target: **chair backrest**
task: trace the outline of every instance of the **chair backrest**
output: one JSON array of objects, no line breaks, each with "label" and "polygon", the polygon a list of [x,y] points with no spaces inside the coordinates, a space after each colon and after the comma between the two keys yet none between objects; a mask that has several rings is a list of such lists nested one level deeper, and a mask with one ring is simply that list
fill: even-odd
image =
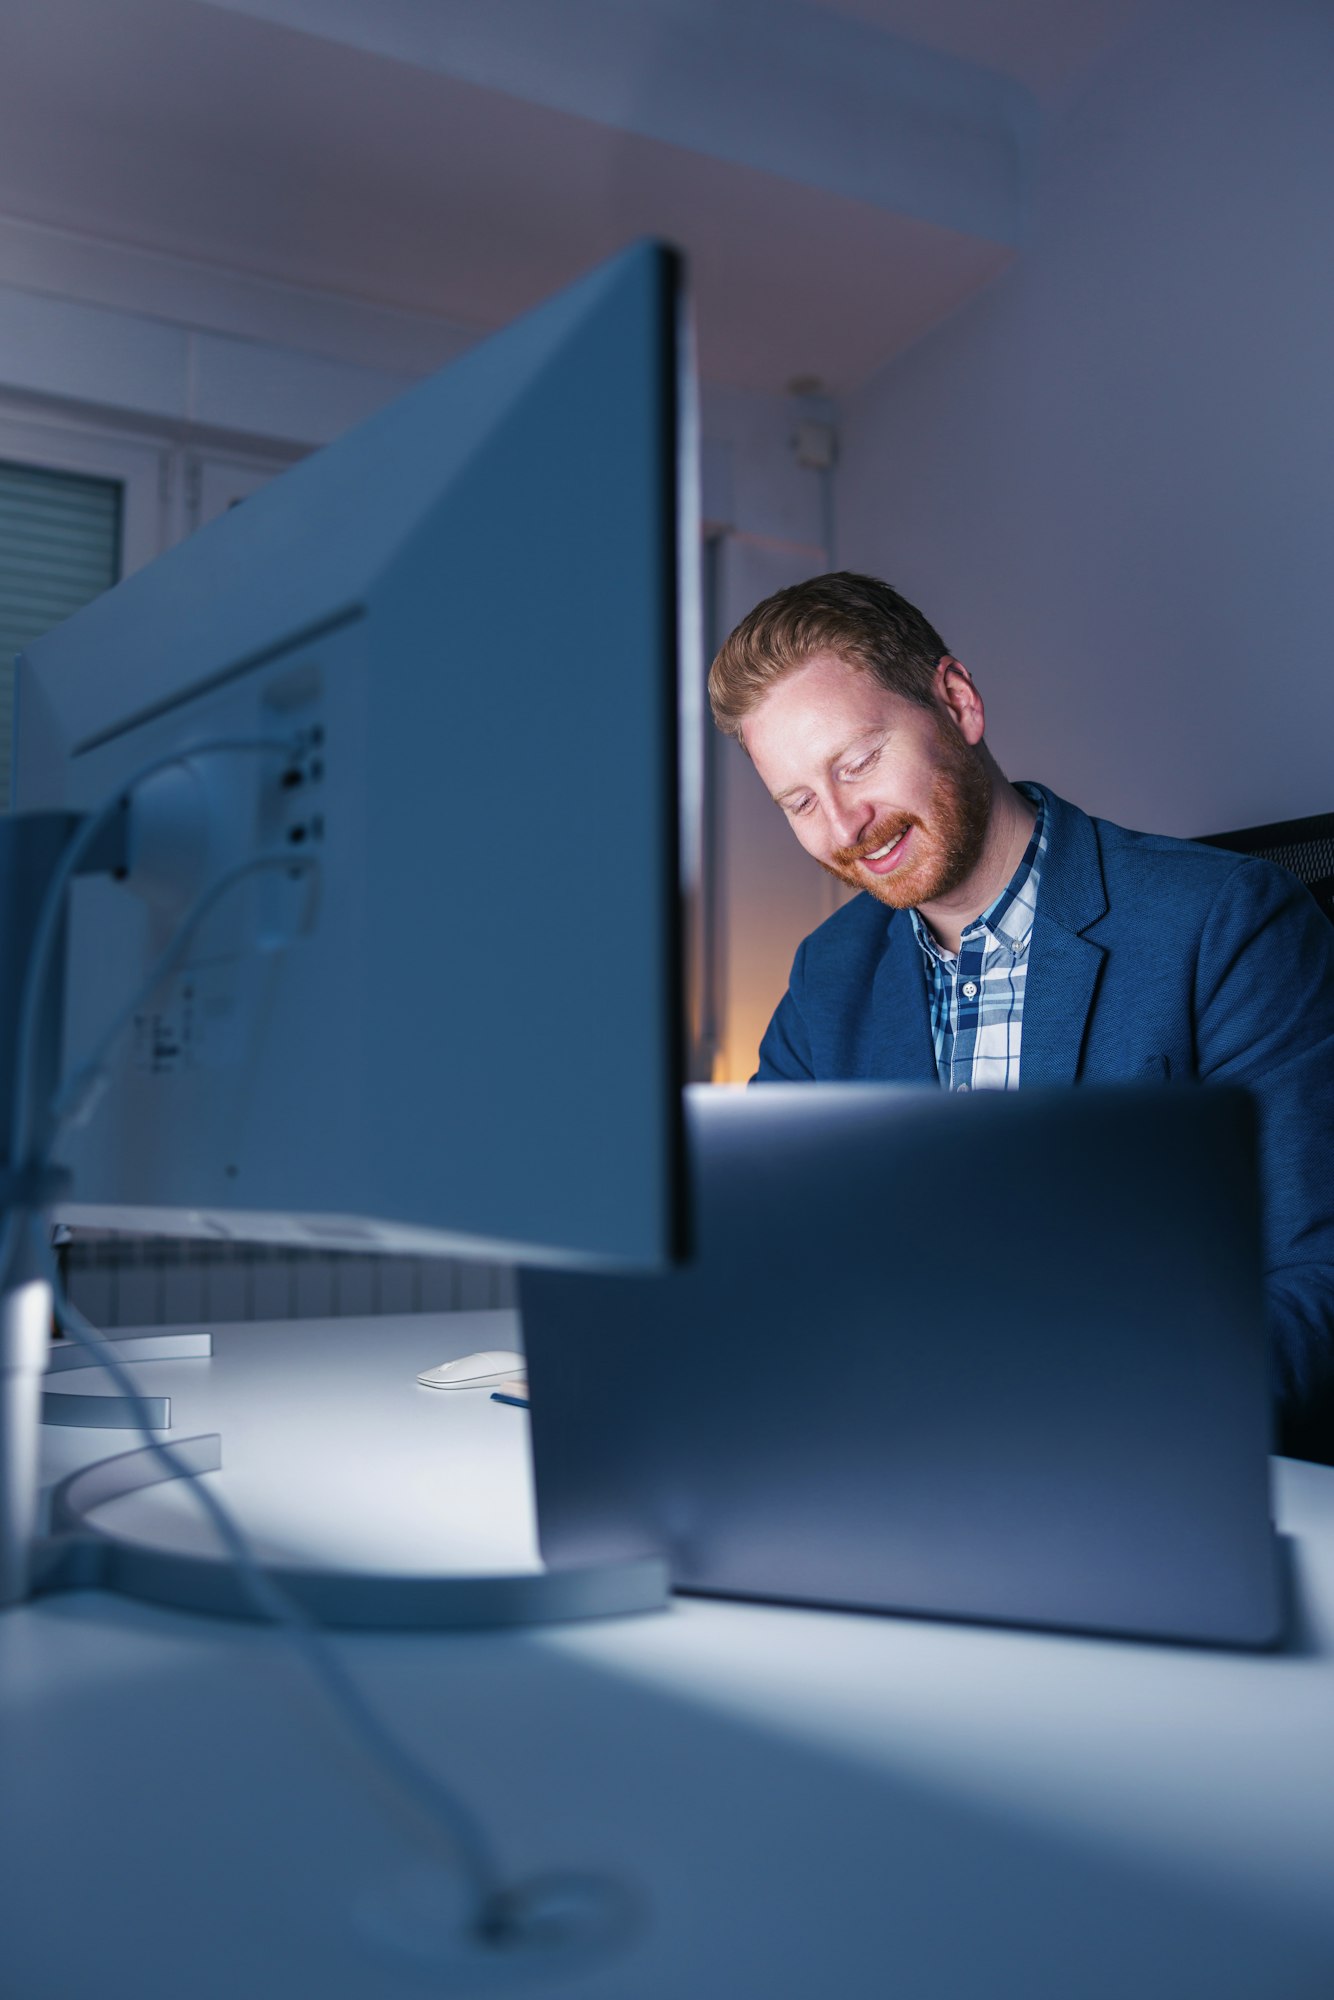
[{"label": "chair backrest", "polygon": [[1326,916],[1334,923],[1334,812],[1235,831],[1199,837],[1204,844],[1253,855],[1278,863],[1296,875],[1307,885]]}]

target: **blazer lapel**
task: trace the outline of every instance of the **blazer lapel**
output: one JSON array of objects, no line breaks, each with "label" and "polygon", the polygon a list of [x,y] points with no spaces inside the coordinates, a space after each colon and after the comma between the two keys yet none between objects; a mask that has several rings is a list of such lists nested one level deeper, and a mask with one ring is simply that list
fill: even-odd
[{"label": "blazer lapel", "polygon": [[1041,904],[1046,880],[1039,889],[1039,908],[1033,925],[1024,998],[1020,1071],[1021,1086],[1041,1084],[1064,1085],[1075,1082],[1087,1023],[1105,953],[1101,946],[1060,926],[1052,917],[1043,915]]},{"label": "blazer lapel", "polygon": [[1020,1084],[1072,1084],[1076,1079],[1089,1016],[1105,956],[1104,948],[1081,933],[1107,913],[1108,903],[1095,822],[1077,808],[1043,788],[1049,811],[1049,846],[1043,869],[1030,947],[1023,1011]]},{"label": "blazer lapel", "polygon": [[895,911],[889,919],[887,944],[876,971],[872,994],[872,1021],[869,1042],[870,1063],[868,1080],[936,1083],[938,1079],[930,1021],[926,979],[921,952],[907,911]]}]

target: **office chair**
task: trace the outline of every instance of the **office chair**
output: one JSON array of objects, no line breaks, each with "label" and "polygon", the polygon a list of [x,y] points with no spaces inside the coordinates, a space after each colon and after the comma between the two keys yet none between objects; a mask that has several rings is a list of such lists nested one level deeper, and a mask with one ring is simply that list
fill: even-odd
[{"label": "office chair", "polygon": [[1240,830],[1198,837],[1206,844],[1236,852],[1256,855],[1282,865],[1304,882],[1328,919],[1334,923],[1334,812]]},{"label": "office chair", "polygon": [[[1203,837],[1203,843],[1268,859],[1287,868],[1304,882],[1327,918],[1334,922],[1334,812]],[[1287,1455],[1334,1465],[1334,1410],[1324,1406],[1304,1420],[1288,1418],[1281,1427],[1278,1448]]]}]

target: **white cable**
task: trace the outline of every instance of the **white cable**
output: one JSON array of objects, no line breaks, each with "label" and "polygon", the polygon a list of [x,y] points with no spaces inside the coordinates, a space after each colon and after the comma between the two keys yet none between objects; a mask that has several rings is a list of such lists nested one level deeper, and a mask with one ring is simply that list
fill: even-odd
[{"label": "white cable", "polygon": [[[145,1401],[113,1346],[68,1301],[44,1217],[28,1212],[39,1262],[51,1286],[59,1324],[108,1375],[134,1415],[145,1445],[172,1478],[183,1478],[261,1618],[276,1625],[288,1638],[301,1661],[388,1790],[464,1873],[475,1900],[474,1923],[479,1933],[502,1931],[509,1897],[481,1828],[470,1813],[413,1758],[387,1729],[316,1626],[256,1558],[236,1520],[210,1487],[189,1469],[176,1450],[154,1435]],[[121,1008],[52,1108],[57,1122],[51,1144],[72,1115],[88,1106],[91,1086],[101,1075],[117,1038],[171,972],[210,910],[241,880],[264,870],[318,867],[317,857],[275,851],[254,856],[225,872],[198,896],[131,1000]],[[63,871],[66,884],[74,871],[67,865]]]},{"label": "white cable", "polygon": [[241,1527],[205,1480],[191,1470],[174,1447],[153,1434],[147,1405],[111,1341],[99,1333],[67,1299],[56,1259],[40,1218],[32,1219],[37,1253],[52,1290],[58,1323],[106,1373],[128,1403],[145,1444],[171,1478],[183,1480],[234,1567],[260,1618],[282,1629],[300,1659],[375,1770],[414,1818],[467,1874],[477,1905],[475,1922],[481,1930],[491,1921],[507,1893],[483,1831],[470,1813],[411,1756],[385,1726],[319,1628],[256,1558]]},{"label": "white cable", "polygon": [[121,1033],[168,978],[208,913],[239,881],[259,872],[307,873],[319,867],[317,856],[279,850],[260,854],[233,866],[201,893],[179,923],[169,943],[130,1000],[121,1008],[90,1054],[72,1070],[68,1081],[52,1100],[48,1110],[53,1124],[46,1148],[47,1158],[56,1150],[61,1132],[68,1126],[84,1123],[96,1104],[109,1055]]},{"label": "white cable", "polygon": [[[301,754],[304,745],[296,738],[238,736],[210,739],[192,748],[158,756],[138,768],[79,826],[50,879],[34,930],[21,997],[15,1047],[11,1128],[8,1157],[11,1174],[17,1175],[27,1165],[31,1139],[31,1099],[34,1077],[34,1047],[49,965],[68,888],[87,853],[137,790],[159,771],[222,751],[279,754],[291,759]],[[8,1216],[0,1240],[0,1283],[8,1270],[12,1233]]]}]

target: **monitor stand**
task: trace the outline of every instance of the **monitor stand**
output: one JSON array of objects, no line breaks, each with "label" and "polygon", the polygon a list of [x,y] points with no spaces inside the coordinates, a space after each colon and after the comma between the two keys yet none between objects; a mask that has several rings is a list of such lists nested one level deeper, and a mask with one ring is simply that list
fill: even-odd
[{"label": "monitor stand", "polygon": [[[122,1429],[140,1421],[128,1397],[68,1397],[42,1390],[51,1361],[52,1285],[40,1259],[38,1231],[50,1232],[40,1210],[11,1209],[10,1267],[0,1295],[0,1608],[58,1590],[97,1588],[194,1612],[241,1618],[264,1619],[242,1572],[228,1559],[154,1548],[98,1523],[95,1512],[108,1501],[179,1476],[204,1476],[222,1466],[221,1438],[216,1432],[172,1442],[170,1459],[151,1443],[104,1459],[68,1475],[52,1492],[48,1535],[38,1537],[40,1428],[50,1406],[68,1400],[81,1410],[75,1421]],[[512,1627],[665,1609],[669,1599],[668,1571],[660,1558],[648,1557],[629,1561],[497,1574],[402,1573],[261,1565],[299,1611],[321,1627],[431,1630]],[[118,1360],[203,1357],[212,1349],[208,1333],[105,1339]],[[84,1331],[54,1363],[58,1372],[96,1363],[100,1337]],[[170,1424],[169,1398],[143,1398],[150,1427]]]},{"label": "monitor stand", "polygon": [[[16,1448],[4,1454],[16,1490],[6,1501],[4,1521],[13,1534],[11,1599],[66,1589],[97,1588],[193,1612],[255,1620],[267,1617],[241,1569],[230,1558],[159,1549],[105,1526],[95,1516],[105,1503],[179,1477],[200,1477],[222,1468],[222,1439],[216,1432],[171,1441],[169,1455],[152,1441],[78,1469],[52,1489],[47,1538],[35,1542],[38,1420],[66,1401],[76,1406],[76,1422],[110,1428],[170,1426],[169,1397],[75,1396],[39,1391],[49,1343],[52,1290],[36,1273],[27,1284],[13,1287],[3,1300],[6,1338],[24,1363],[6,1376],[7,1414]],[[511,1627],[663,1609],[669,1600],[669,1576],[661,1558],[497,1574],[363,1571],[264,1563],[261,1567],[299,1612],[321,1627],[428,1630]],[[103,1343],[118,1361],[203,1357],[212,1351],[210,1334],[171,1333],[109,1339],[80,1324],[56,1364],[59,1371],[96,1363]]]},{"label": "monitor stand", "polygon": [[[94,1520],[95,1509],[111,1499],[175,1477],[203,1475],[221,1465],[221,1440],[214,1434],[171,1443],[169,1458],[151,1443],[87,1467],[64,1480],[51,1495],[50,1535],[39,1539],[39,1441],[44,1409],[43,1379],[51,1363],[54,1258],[50,1251],[52,1210],[67,1179],[59,1168],[0,1168],[0,1252],[9,1260],[0,1274],[0,1608],[19,1603],[35,1593],[95,1587],[215,1616],[263,1618],[240,1571],[227,1559],[158,1550],[117,1533]],[[627,1562],[495,1575],[358,1572],[261,1565],[300,1610],[321,1626],[417,1629],[513,1626],[662,1609],[670,1597],[666,1566],[658,1557]],[[0,816],[0,925],[8,952],[0,977],[0,1134],[9,1133],[23,1034],[20,1023],[30,958],[48,948],[40,939],[52,885],[59,877],[81,823],[77,815],[52,812]],[[60,1073],[60,1024],[63,1013],[63,939],[54,933],[31,1048],[24,1051],[33,1103],[47,1106]],[[135,1418],[124,1395],[116,1399],[67,1398],[85,1407],[76,1420],[121,1429],[147,1416],[149,1429],[170,1423],[169,1400],[155,1397]],[[84,852],[76,873],[95,873],[124,865],[125,830],[117,824]],[[79,1351],[94,1360],[101,1335],[77,1333]],[[108,1355],[131,1360],[131,1342],[107,1340]],[[80,1365],[62,1352],[57,1371]],[[88,1412],[95,1400],[113,1407]],[[61,1311],[68,1330],[75,1315]]]},{"label": "monitor stand", "polygon": [[[301,1611],[320,1627],[430,1630],[511,1627],[643,1612],[666,1608],[670,1589],[664,1561],[651,1557],[542,1571],[493,1574],[440,1574],[342,1570],[264,1563],[264,1572]],[[100,1461],[69,1476],[52,1491],[50,1536],[37,1544],[32,1565],[33,1592],[97,1588],[189,1611],[262,1620],[239,1570],[228,1560],[156,1548],[104,1528],[92,1517],[104,1503],[181,1475],[201,1476],[221,1468],[221,1436],[209,1433],[172,1442],[179,1474],[147,1446]]]},{"label": "monitor stand", "polygon": [[[130,1396],[67,1397],[40,1389],[48,1358],[53,1288],[37,1268],[30,1234],[21,1239],[34,1268],[0,1296],[3,1349],[0,1520],[0,1605],[55,1590],[97,1588],[193,1612],[249,1619],[267,1618],[241,1569],[228,1558],[161,1549],[116,1532],[94,1518],[105,1503],[179,1477],[199,1477],[222,1468],[222,1439],[216,1432],[171,1441],[169,1454],[152,1442],[81,1467],[52,1489],[47,1537],[37,1539],[39,1424],[51,1404],[92,1405],[92,1415],[75,1420],[111,1428],[138,1427],[140,1417]],[[669,1600],[668,1573],[661,1558],[497,1574],[363,1571],[264,1563],[260,1566],[302,1615],[324,1627],[430,1630],[521,1626],[663,1609]],[[108,1339],[81,1330],[57,1366],[95,1365],[103,1340],[119,1361],[196,1357],[212,1351],[210,1335],[181,1333]],[[152,1427],[170,1425],[169,1398],[136,1398]]]},{"label": "monitor stand", "polygon": [[[44,1389],[41,1398],[41,1423],[76,1428],[139,1430],[142,1418],[129,1398],[117,1393],[91,1395]],[[115,1343],[116,1356],[127,1363],[212,1357],[212,1334],[203,1331],[106,1334],[102,1337]],[[96,1366],[96,1355],[73,1339],[51,1344],[45,1371],[50,1375]],[[150,1430],[165,1431],[171,1429],[171,1398],[143,1396],[140,1402]]]}]

